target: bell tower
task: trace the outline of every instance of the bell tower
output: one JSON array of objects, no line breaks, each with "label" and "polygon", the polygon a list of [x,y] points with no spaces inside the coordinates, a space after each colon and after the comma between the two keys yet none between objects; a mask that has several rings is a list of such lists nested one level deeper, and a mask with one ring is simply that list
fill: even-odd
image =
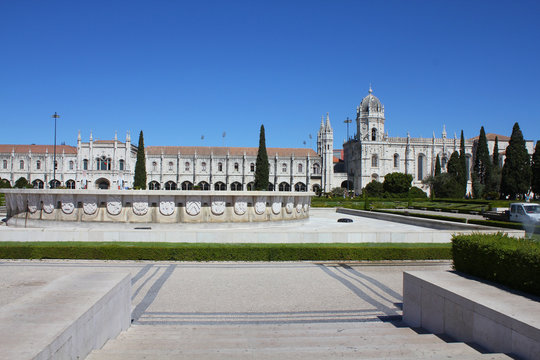
[{"label": "bell tower", "polygon": [[324,121],[324,117],[321,118],[321,123],[317,138],[317,151],[322,160],[322,172],[321,187],[324,192],[330,192],[332,188],[333,175],[334,171],[333,164],[333,130],[330,123],[329,115],[327,112],[326,119],[326,124]]}]

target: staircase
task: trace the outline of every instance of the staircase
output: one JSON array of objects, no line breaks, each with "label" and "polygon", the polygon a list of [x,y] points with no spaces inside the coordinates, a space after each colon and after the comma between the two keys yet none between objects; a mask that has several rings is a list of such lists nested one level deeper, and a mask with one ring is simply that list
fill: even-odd
[{"label": "staircase", "polygon": [[444,359],[511,359],[503,354],[483,354],[464,343],[446,342],[433,334],[421,334],[405,326],[400,322],[387,322],[374,319],[370,321],[346,322],[270,323],[262,322],[258,324],[251,323],[195,325],[166,325],[136,324],[113,340],[109,341],[102,349],[92,352],[87,358],[88,360],[191,359],[261,359],[300,360],[307,359]]}]

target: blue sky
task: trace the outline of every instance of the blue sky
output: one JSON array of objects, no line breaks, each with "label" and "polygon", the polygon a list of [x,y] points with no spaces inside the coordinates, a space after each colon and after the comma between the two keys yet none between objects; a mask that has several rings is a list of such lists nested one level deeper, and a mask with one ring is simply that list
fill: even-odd
[{"label": "blue sky", "polygon": [[258,146],[259,125],[265,124],[267,147],[304,147],[303,141],[314,146],[321,115],[329,113],[334,130],[335,148],[340,148],[346,134],[345,117],[354,118],[356,107],[367,94],[370,82],[386,109],[386,129],[391,136],[431,137],[433,130],[439,137],[444,123],[450,136],[463,129],[467,138],[476,136],[482,124],[488,132],[510,135],[513,123],[518,121],[526,139],[540,140],[540,1],[389,1],[176,1],[170,0],[132,1],[5,1],[0,1],[0,105],[2,121],[0,143],[24,143],[49,144],[53,142],[53,121],[50,116],[56,111],[61,115],[58,125],[57,141],[75,145],[78,129],[86,141],[91,130],[95,138],[111,139],[117,130],[119,139],[124,140],[127,129],[136,143],[140,129],[144,131],[146,145],[175,145]]}]

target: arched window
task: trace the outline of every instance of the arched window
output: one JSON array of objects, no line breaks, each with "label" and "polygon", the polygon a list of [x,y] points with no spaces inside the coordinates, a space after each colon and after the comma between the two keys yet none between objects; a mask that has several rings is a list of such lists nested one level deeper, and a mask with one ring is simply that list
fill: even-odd
[{"label": "arched window", "polygon": [[207,166],[206,162],[202,162],[201,166],[202,168],[201,170],[204,172],[206,172],[206,168]]},{"label": "arched window", "polygon": [[446,155],[443,155],[441,163],[441,169],[446,169],[447,163],[448,161]]},{"label": "arched window", "polygon": [[193,189],[193,185],[192,183],[188,181],[184,181],[181,185],[181,189],[184,190],[191,190]]},{"label": "arched window", "polygon": [[125,167],[125,163],[123,159],[119,160],[119,170],[122,171],[123,171]]},{"label": "arched window", "polygon": [[371,160],[371,166],[374,167],[378,167],[378,156],[375,154],[373,154]]},{"label": "arched window", "polygon": [[234,165],[234,169],[235,171],[239,171],[239,163],[235,162]]},{"label": "arched window", "polygon": [[173,167],[174,165],[172,161],[171,160],[168,164],[168,167],[169,171],[173,171]]},{"label": "arched window", "polygon": [[24,160],[20,160],[20,169],[24,169]]},{"label": "arched window", "polygon": [[41,162],[42,161],[38,160],[36,162],[36,169],[39,170],[41,169]]},{"label": "arched window", "polygon": [[290,186],[287,182],[283,182],[279,184],[278,189],[280,191],[290,191]]},{"label": "arched window", "polygon": [[223,164],[222,162],[218,162],[218,171],[221,172],[223,171]]},{"label": "arched window", "polygon": [[318,163],[314,163],[316,164],[313,164],[313,173],[316,174],[320,174],[320,165]]},{"label": "arched window", "polygon": [[393,158],[394,160],[394,168],[399,168],[399,155],[396,153]]},{"label": "arched window", "polygon": [[153,161],[155,162],[152,162],[152,171],[155,171],[153,172],[157,171],[157,162]]},{"label": "arched window", "polygon": [[69,189],[75,189],[75,181],[70,179],[71,180],[66,181],[66,188]]},{"label": "arched window", "polygon": [[312,191],[317,194],[320,192],[321,188],[318,184],[314,184],[312,187]]},{"label": "arched window", "polygon": [[423,180],[424,176],[425,158],[426,157],[422,154],[421,153],[418,157],[418,168],[417,170],[418,180]]},{"label": "arched window", "polygon": [[41,180],[39,179],[37,179],[32,182],[34,188],[41,189],[45,188],[44,187],[44,182]]},{"label": "arched window", "polygon": [[165,184],[165,190],[176,190],[177,186],[175,182],[171,181],[167,181]]},{"label": "arched window", "polygon": [[189,162],[185,162],[185,169],[186,173],[188,171],[190,171],[190,164]]},{"label": "arched window", "polygon": [[285,173],[287,172],[287,165],[286,163],[282,163],[282,172]]},{"label": "arched window", "polygon": [[203,181],[199,182],[198,186],[200,189],[201,190],[207,191],[210,190],[210,186],[207,182]]},{"label": "arched window", "polygon": [[225,191],[226,189],[226,185],[222,182],[216,182],[214,185],[214,190],[219,191]]},{"label": "arched window", "polygon": [[151,181],[148,185],[148,189],[151,190],[160,190],[160,184],[156,181]]},{"label": "arched window", "polygon": [[237,182],[233,182],[231,185],[231,190],[234,191],[242,191],[242,187],[243,188],[241,183]]},{"label": "arched window", "polygon": [[299,163],[298,166],[298,172],[301,173],[303,172],[303,164]]},{"label": "arched window", "polygon": [[69,161],[69,170],[73,170],[74,168],[74,161]]},{"label": "arched window", "polygon": [[254,189],[254,182],[249,182],[247,185],[247,190],[249,191],[253,191]]},{"label": "arched window", "polygon": [[111,170],[111,159],[104,156],[101,157],[96,159],[97,163],[97,170]]},{"label": "arched window", "polygon": [[57,188],[61,185],[60,181],[54,179],[49,182],[49,184],[50,188],[55,189],[53,188]]},{"label": "arched window", "polygon": [[88,170],[88,159],[84,159],[83,162],[83,170]]},{"label": "arched window", "polygon": [[3,160],[3,168],[6,169],[7,169],[7,160]]},{"label": "arched window", "polygon": [[307,191],[306,185],[304,183],[300,182],[298,183],[296,183],[294,187],[296,193],[297,192],[303,192]]},{"label": "arched window", "polygon": [[377,130],[376,128],[372,128],[371,135],[371,139],[372,141],[376,141],[377,139]]},{"label": "arched window", "polygon": [[250,163],[250,172],[254,172],[255,170],[255,164],[254,163]]}]

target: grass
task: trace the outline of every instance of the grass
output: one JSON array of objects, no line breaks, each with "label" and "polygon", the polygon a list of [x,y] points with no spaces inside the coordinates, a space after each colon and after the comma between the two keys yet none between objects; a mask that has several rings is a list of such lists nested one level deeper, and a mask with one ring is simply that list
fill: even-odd
[{"label": "grass", "polygon": [[346,244],[339,243],[327,244],[212,244],[190,243],[152,243],[130,242],[0,242],[0,258],[9,259],[89,259],[112,260],[145,260],[194,261],[291,261],[314,260],[418,260],[451,259],[451,244],[399,243],[368,243]]}]

